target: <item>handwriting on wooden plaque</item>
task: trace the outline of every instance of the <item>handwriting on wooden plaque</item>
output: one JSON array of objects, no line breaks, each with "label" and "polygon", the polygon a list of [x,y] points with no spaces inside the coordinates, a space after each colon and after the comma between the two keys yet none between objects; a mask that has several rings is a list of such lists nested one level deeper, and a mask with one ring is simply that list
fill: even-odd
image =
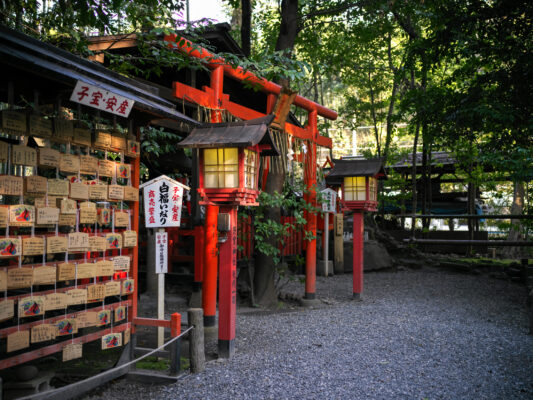
[{"label": "handwriting on wooden plaque", "polygon": [[73,143],[83,146],[90,147],[92,144],[92,137],[91,132],[89,129],[85,128],[79,128],[75,127],[73,133]]},{"label": "handwriting on wooden plaque", "polygon": [[108,188],[108,199],[111,200],[123,200],[124,196],[124,186],[116,185],[109,185]]},{"label": "handwriting on wooden plaque", "polygon": [[38,343],[46,341],[54,340],[56,338],[57,328],[53,325],[44,323],[39,325],[31,327],[31,343]]},{"label": "handwriting on wooden plaque", "polygon": [[27,237],[22,239],[23,255],[25,256],[29,256],[42,255],[45,250],[45,241],[43,237]]},{"label": "handwriting on wooden plaque", "polygon": [[87,299],[88,301],[95,300],[101,300],[105,298],[105,285],[103,284],[96,284],[92,285],[87,286]]},{"label": "handwriting on wooden plaque", "polygon": [[78,331],[77,323],[75,318],[65,318],[55,323],[57,330],[57,335],[60,336],[76,334]]},{"label": "handwriting on wooden plaque", "polygon": [[68,233],[68,251],[87,251],[89,246],[89,237],[87,233],[78,232]]},{"label": "handwriting on wooden plaque", "polygon": [[25,194],[32,195],[32,196],[46,194],[47,192],[47,178],[35,175],[24,178],[24,190]]},{"label": "handwriting on wooden plaque", "polygon": [[115,217],[114,223],[115,221],[115,227],[125,227],[129,226],[130,219],[129,217],[129,213],[128,213],[124,211],[115,210],[115,214],[114,219]]},{"label": "handwriting on wooden plaque", "polygon": [[38,165],[41,167],[55,168],[59,168],[61,154],[59,151],[46,147],[38,149]]},{"label": "handwriting on wooden plaque", "polygon": [[0,300],[0,321],[4,321],[10,319],[14,317],[14,300]]},{"label": "handwriting on wooden plaque", "polygon": [[108,132],[98,130],[95,132],[95,136],[94,147],[106,150],[111,148],[111,134]]},{"label": "handwriting on wooden plaque", "polygon": [[30,115],[30,135],[35,136],[41,137],[48,138],[52,136],[52,120],[43,118],[36,115]]},{"label": "handwriting on wooden plaque", "polygon": [[64,346],[62,352],[62,361],[65,362],[75,359],[81,358],[83,353],[83,344],[81,343],[71,343]]},{"label": "handwriting on wooden plaque", "polygon": [[114,320],[115,323],[124,320],[126,317],[126,307],[124,306],[120,306],[115,309],[115,313]]},{"label": "handwriting on wooden plaque", "polygon": [[40,266],[34,268],[33,279],[33,285],[50,284],[54,284],[56,281],[56,277],[57,275],[55,266]]},{"label": "handwriting on wooden plaque", "polygon": [[96,208],[80,208],[79,215],[79,223],[82,224],[93,224],[97,222],[97,212]]},{"label": "handwriting on wooden plaque", "polygon": [[19,318],[32,317],[36,316],[43,315],[45,311],[45,300],[43,296],[32,296],[19,299],[18,306],[18,314]]},{"label": "handwriting on wooden plaque", "polygon": [[104,177],[113,177],[115,173],[115,162],[107,160],[99,160],[99,166],[98,170],[99,176]]},{"label": "handwriting on wooden plaque", "polygon": [[1,270],[0,271],[0,291],[2,291],[2,292],[7,290],[7,270],[3,269]]},{"label": "handwriting on wooden plaque", "polygon": [[77,279],[83,279],[92,278],[96,277],[96,269],[95,264],[91,263],[81,263],[77,265],[77,276],[76,274]]},{"label": "handwriting on wooden plaque", "polygon": [[58,253],[63,253],[67,251],[68,247],[68,241],[67,237],[63,236],[48,236],[46,240],[46,243],[47,253],[53,254]]},{"label": "handwriting on wooden plaque", "polygon": [[18,256],[22,254],[22,244],[20,239],[8,237],[3,237],[5,238],[0,238],[0,258],[5,258]]},{"label": "handwriting on wooden plaque", "polygon": [[83,312],[76,315],[76,319],[78,323],[78,328],[85,328],[89,327],[96,326],[97,322],[97,312],[93,311],[89,311],[87,312]]},{"label": "handwriting on wooden plaque", "polygon": [[126,256],[115,256],[113,259],[114,270],[117,271],[124,271],[129,270],[130,266],[130,257]]},{"label": "handwriting on wooden plaque", "polygon": [[58,196],[68,196],[69,194],[69,182],[68,180],[58,179],[49,179],[48,182],[48,193],[49,195]]},{"label": "handwriting on wooden plaque", "polygon": [[43,207],[41,208],[37,208],[37,214],[36,221],[37,225],[56,225],[59,221],[59,208],[53,207]]},{"label": "handwriting on wooden plaque", "polygon": [[86,201],[84,202],[80,202],[79,205],[80,210],[87,209],[96,210],[96,203],[90,201]]},{"label": "handwriting on wooden plaque", "polygon": [[121,249],[122,247],[122,235],[119,233],[107,233],[106,236],[107,248],[108,250],[112,250]]},{"label": "handwriting on wooden plaque", "polygon": [[23,349],[29,347],[29,331],[18,331],[7,336],[7,352],[11,352]]},{"label": "handwriting on wooden plaque", "polygon": [[105,237],[103,236],[99,236],[93,235],[95,236],[89,236],[89,251],[94,252],[101,252],[106,251],[107,247],[107,242]]},{"label": "handwriting on wooden plaque", "polygon": [[57,204],[57,200],[62,197],[58,196],[54,196],[48,195],[44,197],[38,197],[34,198],[34,205],[36,208],[55,207]]},{"label": "handwriting on wooden plaque", "polygon": [[13,205],[9,206],[9,222],[10,226],[25,227],[30,227],[34,225],[35,221],[35,207],[30,205],[20,204],[18,205]]},{"label": "handwriting on wooden plaque", "polygon": [[75,265],[71,263],[61,263],[57,265],[57,281],[65,281],[74,280],[75,278]]},{"label": "handwriting on wooden plaque", "polygon": [[37,153],[35,149],[22,145],[12,145],[12,158],[11,162],[15,165],[23,165],[27,166],[36,167],[37,165]]},{"label": "handwriting on wooden plaque", "polygon": [[129,179],[131,176],[131,164],[117,163],[116,166],[116,176],[118,180],[118,178],[125,179]]},{"label": "handwriting on wooden plaque", "polygon": [[122,232],[123,238],[123,247],[126,248],[131,248],[137,246],[137,232],[132,230],[127,230]]},{"label": "handwriting on wooden plaque", "polygon": [[76,224],[76,215],[74,214],[60,214],[59,216],[59,220],[58,225],[61,226],[67,226],[74,227]]},{"label": "handwriting on wooden plaque", "polygon": [[95,263],[97,270],[97,276],[112,276],[114,273],[114,266],[112,261],[108,260],[102,260]]},{"label": "handwriting on wooden plaque", "polygon": [[2,175],[4,176],[0,176],[0,195],[6,195],[21,196],[23,193],[23,178],[21,177]]},{"label": "handwriting on wooden plaque", "polygon": [[8,270],[8,289],[13,289],[26,288],[31,286],[33,281],[33,268],[22,267],[24,268],[13,268]]},{"label": "handwriting on wooden plaque", "polygon": [[130,342],[131,334],[131,329],[127,328],[123,333],[123,344],[126,345]]},{"label": "handwriting on wooden plaque", "polygon": [[57,119],[54,120],[55,129],[53,137],[53,140],[61,142],[68,142],[72,141],[73,135],[73,120]]},{"label": "handwriting on wooden plaque", "polygon": [[88,200],[89,198],[89,186],[83,183],[79,182],[73,182],[75,183],[70,183],[70,196],[72,199],[79,200]]},{"label": "handwriting on wooden plaque", "polygon": [[89,199],[92,200],[107,200],[107,194],[108,190],[107,185],[103,184],[96,184],[94,185],[89,185]]},{"label": "handwriting on wooden plaque", "polygon": [[127,149],[126,153],[128,156],[137,158],[140,154],[140,143],[136,141],[132,140],[128,140],[127,143]]},{"label": "handwriting on wooden plaque", "polygon": [[127,201],[137,202],[139,198],[139,189],[131,186],[124,186],[124,200]]},{"label": "handwriting on wooden plaque", "polygon": [[112,134],[111,141],[111,147],[114,149],[121,151],[125,151],[126,149],[126,140],[124,136],[117,132],[116,132]]},{"label": "handwriting on wooden plaque", "polygon": [[111,296],[119,296],[121,293],[121,283],[118,281],[110,281],[105,283],[105,295],[106,297]]},{"label": "handwriting on wooden plaque", "polygon": [[80,170],[80,160],[79,156],[70,154],[61,154],[60,162],[60,166],[59,167],[60,171],[70,173],[78,173]]},{"label": "handwriting on wooden plaque", "polygon": [[5,142],[1,141],[0,142],[0,162],[2,162],[4,163],[8,161],[9,153],[9,144]]},{"label": "handwriting on wooden plaque", "polygon": [[109,324],[111,321],[111,311],[109,310],[102,310],[97,312],[97,317],[96,326],[103,326]]},{"label": "handwriting on wooden plaque", "polygon": [[111,333],[106,335],[102,336],[102,350],[110,349],[114,348],[119,347],[122,345],[122,334],[120,333]]},{"label": "handwriting on wooden plaque", "polygon": [[25,134],[27,131],[27,117],[25,111],[21,111],[3,110],[2,113],[2,128],[10,131],[15,134],[17,133],[21,134]]},{"label": "handwriting on wooden plaque", "polygon": [[48,311],[56,310],[60,309],[64,309],[67,307],[68,301],[68,297],[66,293],[52,293],[45,296],[45,310]]},{"label": "handwriting on wooden plaque", "polygon": [[98,171],[98,159],[94,157],[87,155],[81,155],[80,158],[80,173],[82,174],[91,175],[95,175]]},{"label": "handwriting on wooden plaque", "polygon": [[0,205],[0,227],[4,227],[4,229],[7,225],[9,213],[9,206],[6,206]]},{"label": "handwriting on wooden plaque", "polygon": [[122,282],[122,295],[134,293],[134,280],[132,279],[127,279]]},{"label": "handwriting on wooden plaque", "polygon": [[67,296],[67,304],[70,305],[86,304],[87,302],[87,293],[86,289],[71,289],[66,292]]}]

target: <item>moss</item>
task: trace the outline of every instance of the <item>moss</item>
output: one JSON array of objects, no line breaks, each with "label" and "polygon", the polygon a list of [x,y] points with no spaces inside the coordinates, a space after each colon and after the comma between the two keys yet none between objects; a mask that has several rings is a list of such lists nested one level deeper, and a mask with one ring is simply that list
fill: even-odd
[{"label": "moss", "polygon": [[140,369],[144,369],[161,371],[168,370],[170,366],[170,361],[167,359],[158,359],[158,358],[154,356],[155,357],[148,357],[136,363],[136,368]]}]

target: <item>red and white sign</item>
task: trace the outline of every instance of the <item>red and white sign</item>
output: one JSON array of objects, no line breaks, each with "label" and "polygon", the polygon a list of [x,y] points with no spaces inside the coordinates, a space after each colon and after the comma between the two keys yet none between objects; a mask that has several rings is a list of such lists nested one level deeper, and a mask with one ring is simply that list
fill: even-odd
[{"label": "red and white sign", "polygon": [[70,101],[78,103],[117,115],[125,117],[128,117],[134,104],[134,100],[126,98],[93,85],[78,80],[70,98]]},{"label": "red and white sign", "polygon": [[143,190],[144,203],[145,225],[148,228],[180,227],[183,195],[185,189],[189,190],[188,187],[174,180],[163,175],[140,186]]},{"label": "red and white sign", "polygon": [[156,232],[156,250],[155,271],[157,274],[164,273],[168,272],[168,232]]}]

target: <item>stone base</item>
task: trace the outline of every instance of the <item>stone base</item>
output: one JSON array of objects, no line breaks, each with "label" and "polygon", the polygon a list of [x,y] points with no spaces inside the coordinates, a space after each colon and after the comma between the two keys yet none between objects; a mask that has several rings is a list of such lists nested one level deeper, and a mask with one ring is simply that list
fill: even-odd
[{"label": "stone base", "polygon": [[320,276],[331,276],[334,274],[333,263],[331,260],[326,261],[322,260],[318,260],[317,263],[317,275]]},{"label": "stone base", "polygon": [[300,299],[300,305],[303,307],[318,307],[321,303],[321,301],[315,298],[316,299],[307,299],[304,298]]}]

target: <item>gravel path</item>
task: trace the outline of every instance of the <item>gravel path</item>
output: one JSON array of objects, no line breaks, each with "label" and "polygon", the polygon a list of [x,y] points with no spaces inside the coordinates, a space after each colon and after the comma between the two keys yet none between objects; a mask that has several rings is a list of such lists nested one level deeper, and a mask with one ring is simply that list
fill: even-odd
[{"label": "gravel path", "polygon": [[[113,383],[102,394],[91,399],[393,399],[533,399],[533,336],[527,335],[528,323],[525,305],[525,290],[523,286],[482,276],[461,275],[429,269],[424,270],[365,274],[364,302],[347,301],[351,293],[351,274],[317,279],[317,294],[330,303],[318,309],[297,309],[292,312],[267,314],[245,312],[238,315],[237,350],[232,361],[210,361],[205,373],[186,376],[173,386],[143,386],[124,381]],[[284,289],[304,292],[299,283],[292,283]]]}]

